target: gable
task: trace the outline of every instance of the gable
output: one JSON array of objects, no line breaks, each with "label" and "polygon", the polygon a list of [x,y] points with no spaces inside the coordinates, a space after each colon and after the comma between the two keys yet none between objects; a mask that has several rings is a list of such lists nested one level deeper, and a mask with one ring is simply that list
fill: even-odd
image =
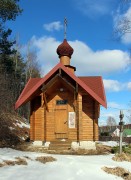
[{"label": "gable", "polygon": [[[55,76],[62,70],[73,82],[75,82],[81,87],[90,95],[98,102],[102,105],[102,106],[107,107],[105,95],[104,88],[103,84],[102,79],[101,77],[96,78],[84,77],[76,77],[75,74],[74,74],[67,69],[63,64],[59,63],[51,70],[51,71],[42,78],[34,78],[30,79],[22,92],[15,105],[15,109],[19,108],[22,105],[29,101],[30,101],[34,94],[40,91],[41,91],[42,85],[45,84],[45,85]],[[95,88],[95,83],[96,85],[97,88]],[[102,92],[99,92],[100,91]]]}]

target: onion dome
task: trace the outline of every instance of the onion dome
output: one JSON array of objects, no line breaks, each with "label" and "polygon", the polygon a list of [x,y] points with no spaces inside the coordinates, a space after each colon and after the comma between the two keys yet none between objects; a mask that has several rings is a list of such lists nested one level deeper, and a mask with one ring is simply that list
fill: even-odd
[{"label": "onion dome", "polygon": [[68,43],[66,39],[64,39],[63,43],[59,45],[57,49],[57,53],[59,56],[60,59],[62,56],[69,56],[67,57],[71,58],[71,54],[72,56],[74,50],[73,49]]}]

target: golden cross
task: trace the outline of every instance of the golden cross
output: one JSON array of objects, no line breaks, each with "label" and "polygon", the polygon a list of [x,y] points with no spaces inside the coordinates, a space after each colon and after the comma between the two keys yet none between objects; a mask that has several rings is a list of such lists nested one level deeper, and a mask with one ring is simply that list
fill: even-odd
[{"label": "golden cross", "polygon": [[64,39],[66,39],[67,34],[66,30],[67,32],[67,20],[65,16],[64,21]]}]

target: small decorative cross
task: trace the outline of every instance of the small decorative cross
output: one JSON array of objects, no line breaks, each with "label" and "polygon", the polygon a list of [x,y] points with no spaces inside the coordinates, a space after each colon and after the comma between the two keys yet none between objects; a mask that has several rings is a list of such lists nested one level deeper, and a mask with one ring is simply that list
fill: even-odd
[{"label": "small decorative cross", "polygon": [[67,20],[65,16],[64,21],[64,39],[66,39],[67,34],[66,29],[67,31]]}]

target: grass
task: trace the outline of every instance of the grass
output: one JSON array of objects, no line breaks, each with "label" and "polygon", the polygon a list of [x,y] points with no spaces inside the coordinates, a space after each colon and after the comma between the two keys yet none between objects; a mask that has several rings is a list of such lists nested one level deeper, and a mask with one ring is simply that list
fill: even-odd
[{"label": "grass", "polygon": [[128,154],[123,152],[122,154],[115,154],[115,155],[112,159],[115,161],[121,162],[122,161],[126,161],[131,162],[131,154]]},{"label": "grass", "polygon": [[[126,146],[122,146],[122,151],[125,153],[131,154],[131,145],[124,145]],[[111,152],[114,153],[119,153],[119,146],[114,146],[116,147],[113,147]]]},{"label": "grass", "polygon": [[4,164],[4,163],[0,163],[0,167],[6,166]]},{"label": "grass", "polygon": [[[23,165],[28,165],[27,160],[26,162],[26,158],[28,160],[32,160],[30,157],[26,156],[22,157],[24,158],[20,157],[15,157],[16,160],[2,160],[4,161],[0,163],[0,167],[8,166]],[[52,162],[57,160],[56,159],[50,156],[39,156],[41,157],[37,157],[35,160],[40,162],[44,164],[48,162]]]},{"label": "grass", "polygon": [[1,164],[0,162],[0,167],[8,166],[21,165],[27,165],[27,161],[25,159],[18,157],[14,158],[17,160],[12,161],[14,160],[4,160]]},{"label": "grass", "polygon": [[25,159],[18,157],[14,158],[18,160],[16,161],[15,161],[17,165],[27,165],[27,161]]},{"label": "grass", "polygon": [[56,159],[50,156],[39,156],[41,157],[37,157],[35,160],[45,164],[45,163],[50,162],[56,161]]},{"label": "grass", "polygon": [[103,167],[102,169],[109,174],[111,174],[124,178],[122,179],[131,180],[131,173],[123,168],[119,167],[112,168],[108,167]]}]

